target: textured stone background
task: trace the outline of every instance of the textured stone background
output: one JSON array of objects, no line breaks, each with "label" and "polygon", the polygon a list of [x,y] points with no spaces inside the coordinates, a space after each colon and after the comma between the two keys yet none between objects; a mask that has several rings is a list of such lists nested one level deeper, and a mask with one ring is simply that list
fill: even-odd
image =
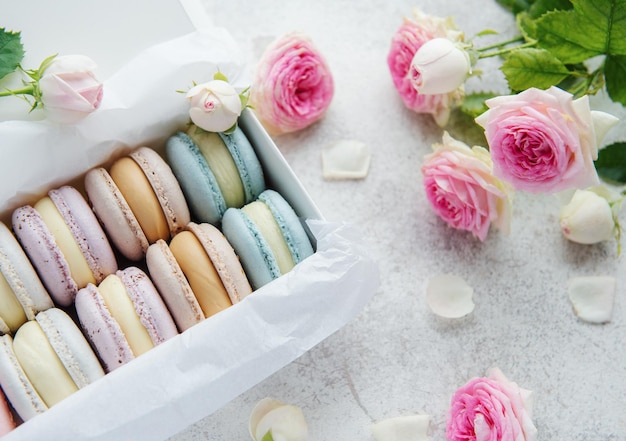
[{"label": "textured stone background", "polygon": [[[534,391],[534,419],[541,441],[626,440],[626,314],[624,257],[618,258],[614,242],[591,247],[571,244],[562,237],[557,224],[559,203],[553,196],[516,195],[510,236],[492,230],[483,244],[468,234],[449,229],[431,212],[421,186],[420,163],[442,133],[430,117],[417,115],[405,109],[391,82],[385,61],[392,35],[415,5],[431,15],[451,16],[469,38],[485,28],[500,31],[502,39],[515,33],[513,18],[493,0],[356,1],[330,0],[277,2],[269,0],[203,1],[215,24],[226,27],[241,44],[252,67],[267,43],[287,31],[300,30],[308,33],[329,62],[336,84],[336,95],[324,121],[298,133],[275,138],[276,143],[328,220],[345,220],[359,227],[380,265],[382,285],[361,316],[291,364],[202,421],[173,437],[172,441],[248,439],[247,422],[252,407],[263,397],[270,396],[302,407],[308,421],[311,441],[370,440],[370,424],[385,418],[418,413],[431,414],[431,440],[445,440],[445,418],[452,393],[472,376],[480,376],[495,365],[521,386]],[[572,311],[565,286],[569,277],[580,275],[613,275],[619,280],[612,323],[594,326],[578,320]],[[475,312],[460,320],[443,320],[432,314],[425,303],[425,287],[429,276],[446,272],[462,276],[475,290]],[[341,139],[365,141],[373,150],[369,176],[363,181],[328,182],[321,179],[321,147]],[[482,63],[484,82],[473,81],[469,87],[496,90],[504,84],[493,63]],[[624,118],[624,110],[597,96],[592,102]],[[609,140],[626,139],[624,123],[610,133]],[[480,46],[494,40],[485,37],[476,43]]]}]

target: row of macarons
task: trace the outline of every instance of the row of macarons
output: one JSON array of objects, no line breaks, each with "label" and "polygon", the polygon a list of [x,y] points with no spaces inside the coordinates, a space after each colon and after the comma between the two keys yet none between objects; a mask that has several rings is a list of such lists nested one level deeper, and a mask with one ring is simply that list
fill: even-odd
[{"label": "row of macarons", "polygon": [[[265,186],[263,170],[252,147],[240,128],[230,135],[205,132],[192,125],[186,133],[178,132],[167,141],[165,158],[149,147],[142,147],[115,161],[109,168],[95,167],[85,175],[85,195],[72,186],[61,186],[32,205],[21,206],[12,213],[12,231],[0,223],[0,332],[0,385],[19,418],[26,421],[75,391],[162,342],[235,303],[282,274],[313,253],[313,248],[297,214],[279,193]],[[120,270],[117,258],[131,263]]]}]

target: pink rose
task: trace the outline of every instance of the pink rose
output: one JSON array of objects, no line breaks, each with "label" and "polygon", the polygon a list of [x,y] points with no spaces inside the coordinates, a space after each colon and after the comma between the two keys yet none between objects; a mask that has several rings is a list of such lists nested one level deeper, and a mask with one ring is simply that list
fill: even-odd
[{"label": "pink rose", "polygon": [[515,383],[508,381],[499,369],[493,368],[487,377],[473,379],[456,391],[452,398],[448,417],[447,430],[447,441],[535,441],[537,431],[532,421],[532,413],[531,392],[521,388]]},{"label": "pink rose", "polygon": [[255,71],[250,97],[251,104],[255,109],[258,117],[270,134],[278,135],[302,129],[321,119],[329,106],[334,93],[334,82],[329,68],[324,58],[313,44],[310,38],[299,32],[292,32],[274,41],[264,52]]},{"label": "pink rose", "polygon": [[424,43],[439,37],[446,38],[452,41],[461,41],[463,37],[462,33],[456,30],[454,24],[450,18],[445,19],[424,14],[415,8],[413,18],[404,18],[403,23],[393,36],[390,50],[387,58],[387,62],[392,78],[393,83],[406,107],[418,113],[431,114],[439,126],[445,126],[450,116],[450,110],[463,100],[464,92],[462,87],[452,92],[443,94],[431,94],[427,95],[418,93],[414,86],[411,74],[411,64],[415,55]]},{"label": "pink rose", "polygon": [[541,192],[551,193],[571,188],[583,188],[597,184],[599,180],[593,161],[597,159],[598,145],[610,127],[618,120],[605,112],[590,111],[588,96],[574,100],[571,94],[555,87],[546,90],[531,88],[516,95],[502,96],[486,100],[489,110],[476,118],[476,122],[484,128],[494,164],[494,173],[500,178],[508,181],[517,189],[536,193]]},{"label": "pink rose", "polygon": [[443,143],[433,145],[434,152],[426,156],[421,168],[426,195],[434,211],[451,227],[472,232],[481,241],[485,239],[492,223],[501,230],[508,232],[510,220],[510,209],[509,188],[507,184],[493,176],[491,159],[487,150],[481,147],[470,148],[465,144],[452,138],[446,132],[443,136]]},{"label": "pink rose", "polygon": [[103,85],[98,81],[93,72],[96,68],[96,64],[88,57],[81,55],[56,56],[45,69],[39,81],[39,88],[44,109],[49,120],[61,123],[74,123],[85,117],[100,106],[103,94]]},{"label": "pink rose", "polygon": [[225,132],[234,127],[242,111],[242,104],[239,95],[232,85],[223,80],[213,80],[208,82],[196,85],[187,92],[186,97],[189,101],[190,105],[189,114],[190,118],[194,124],[203,129],[210,132]]}]

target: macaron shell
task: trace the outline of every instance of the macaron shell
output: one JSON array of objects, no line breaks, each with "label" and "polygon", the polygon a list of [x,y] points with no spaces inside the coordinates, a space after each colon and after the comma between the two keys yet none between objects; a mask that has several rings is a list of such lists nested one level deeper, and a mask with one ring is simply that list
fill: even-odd
[{"label": "macaron shell", "polygon": [[107,373],[134,359],[134,355],[119,325],[111,315],[95,285],[90,284],[77,293],[75,304],[81,326],[103,364]]},{"label": "macaron shell", "polygon": [[53,308],[38,314],[36,318],[54,350],[78,388],[82,388],[102,377],[105,374],[93,350],[78,327],[68,314],[60,309]]},{"label": "macaron shell", "polygon": [[55,239],[38,213],[33,207],[28,205],[18,208],[13,212],[12,221],[13,229],[18,239],[37,271],[41,280],[56,303],[63,306],[71,305],[78,289],[76,282],[72,278],[69,266],[60,250],[56,244]]},{"label": "macaron shell", "polygon": [[292,255],[295,265],[314,253],[313,248],[307,234],[294,210],[289,204],[279,193],[274,190],[268,189],[261,193],[258,199],[266,204],[272,213],[280,229]]},{"label": "macaron shell", "polygon": [[202,310],[185,276],[165,241],[160,240],[150,246],[146,254],[146,260],[150,276],[156,286],[169,310],[180,332],[184,331],[194,325],[201,322],[205,318]]},{"label": "macaron shell", "polygon": [[224,215],[222,222],[222,231],[228,241],[232,246],[239,257],[245,272],[253,288],[257,289],[277,278],[281,276],[280,269],[268,243],[259,232],[252,220],[240,209],[236,208],[229,208]]},{"label": "macaron shell", "polygon": [[219,224],[221,218],[227,207],[216,179],[199,149],[187,134],[178,132],[166,141],[166,152],[167,160],[183,191],[194,218],[201,222],[207,222],[213,224]]},{"label": "macaron shell", "polygon": [[118,271],[117,274],[124,284],[136,310],[141,322],[148,332],[155,346],[178,334],[177,328],[171,315],[155,286],[145,272],[136,267],[129,267],[121,271]]},{"label": "macaron shell", "polygon": [[82,252],[92,272],[97,283],[101,281],[108,275],[116,271],[118,267],[114,253],[108,240],[93,211],[81,193],[71,186],[64,186],[58,189],[50,191],[49,195],[70,229]]},{"label": "macaron shell", "polygon": [[45,412],[48,408],[31,383],[19,363],[13,349],[13,338],[7,334],[0,337],[0,384],[6,396],[17,413],[25,422],[41,413]]},{"label": "macaron shell", "polygon": [[128,259],[135,261],[142,259],[149,245],[148,241],[131,209],[105,168],[97,168],[89,171],[85,177],[85,189],[94,211],[114,245]]},{"label": "macaron shell", "polygon": [[241,128],[237,127],[234,132],[230,134],[218,133],[224,142],[230,152],[237,167],[242,182],[244,186],[245,196],[245,204],[254,201],[265,188],[266,186],[262,167],[251,144],[245,135]]},{"label": "macaron shell", "polygon": [[172,236],[183,230],[190,220],[190,215],[188,206],[186,200],[179,183],[172,171],[170,167],[161,156],[152,149],[145,147],[141,147],[129,155],[143,170],[155,193],[165,216]]},{"label": "macaron shell", "polygon": [[22,306],[26,314],[27,319],[31,320],[35,318],[36,313],[54,307],[53,302],[27,256],[15,237],[10,230],[4,223],[0,222],[0,270]]},{"label": "macaron shell", "polygon": [[213,264],[233,304],[240,301],[253,291],[244,271],[240,261],[233,248],[224,235],[213,225],[206,223],[200,224],[190,223],[187,227],[198,239],[207,253]]}]

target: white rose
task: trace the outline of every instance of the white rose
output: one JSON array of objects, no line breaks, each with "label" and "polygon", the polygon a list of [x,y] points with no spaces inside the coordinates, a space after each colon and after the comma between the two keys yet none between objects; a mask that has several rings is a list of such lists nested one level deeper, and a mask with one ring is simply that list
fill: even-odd
[{"label": "white rose", "polygon": [[443,94],[450,93],[458,89],[464,82],[470,72],[471,66],[469,55],[454,42],[446,38],[435,38],[424,43],[415,54],[412,60],[409,73],[413,87],[421,94],[426,95]]},{"label": "white rose", "polygon": [[593,244],[609,240],[616,237],[616,232],[619,227],[617,223],[617,210],[619,206],[619,197],[601,187],[594,187],[586,190],[576,190],[569,203],[562,207],[559,220],[561,229],[565,237],[570,240],[582,244]]},{"label": "white rose", "polygon": [[301,409],[296,406],[286,404],[271,398],[264,398],[258,402],[251,414],[249,422],[249,431],[251,436],[254,441],[262,441],[269,432],[274,441],[308,441],[308,431],[307,424]]},{"label": "white rose", "polygon": [[223,132],[234,126],[242,111],[242,105],[241,100],[237,92],[232,85],[225,81],[221,80],[213,80],[205,83],[197,85],[190,89],[186,96],[189,101],[191,106],[189,112],[190,117],[193,123],[204,130],[211,132]]}]

